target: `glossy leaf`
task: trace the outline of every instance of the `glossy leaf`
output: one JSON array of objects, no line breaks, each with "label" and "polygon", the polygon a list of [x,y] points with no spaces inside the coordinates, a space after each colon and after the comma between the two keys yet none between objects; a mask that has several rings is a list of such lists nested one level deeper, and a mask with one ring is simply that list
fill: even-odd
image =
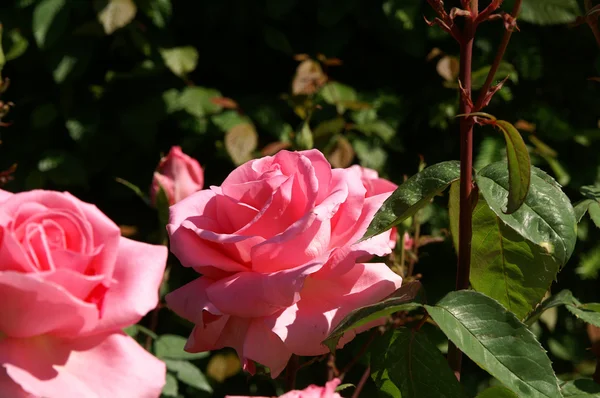
[{"label": "glossy leaf", "polygon": [[169,334],[165,334],[158,337],[158,338],[154,343],[154,354],[161,359],[179,359],[184,360],[199,359],[208,357],[210,353],[209,352],[191,353],[184,351],[184,347],[187,341],[187,339],[181,336]]},{"label": "glossy leaf", "polygon": [[345,333],[378,319],[392,314],[399,311],[410,311],[422,307],[423,297],[422,285],[417,281],[411,283],[405,284],[389,297],[378,303],[362,307],[352,311],[335,327],[323,343],[333,352],[334,352],[341,337]]},{"label": "glossy leaf", "polygon": [[472,241],[470,281],[474,289],[488,296],[497,300],[516,315],[518,319],[523,319],[545,295],[561,266],[552,256],[548,256],[545,248],[526,240],[505,223],[490,208],[483,197],[480,197],[472,216],[473,235]]},{"label": "glossy leaf", "polygon": [[597,202],[593,202],[595,203],[591,203],[588,209],[588,212],[592,220],[597,227],[600,228],[600,204]]},{"label": "glossy leaf", "polygon": [[505,214],[502,210],[508,195],[508,173],[505,162],[499,162],[490,165],[481,170],[476,176],[476,182],[481,193],[490,207],[503,222],[528,241],[545,249],[548,255],[552,257],[562,267],[572,255],[576,240],[576,223],[574,210],[569,199],[562,191],[559,184],[542,170],[532,167],[530,190],[521,208],[512,214]]},{"label": "glossy leaf", "polygon": [[476,398],[519,398],[514,392],[507,388],[502,386],[495,386],[489,388],[478,394]]},{"label": "glossy leaf", "polygon": [[536,308],[534,312],[530,314],[524,322],[528,325],[532,325],[540,316],[543,312],[551,308],[556,307],[562,305],[576,304],[577,302],[571,291],[567,290],[563,290],[557,294],[550,297],[545,300]]},{"label": "glossy leaf", "polygon": [[425,334],[406,328],[402,328],[389,332],[375,341],[371,349],[371,376],[382,392],[388,392],[389,396],[408,398],[459,398],[466,397],[459,383],[441,353]]},{"label": "glossy leaf", "polygon": [[415,175],[399,186],[389,198],[384,202],[382,206],[375,215],[368,228],[363,240],[379,234],[393,227],[414,214],[420,209],[429,203],[432,198],[447,188],[449,184],[459,179],[460,175],[460,164],[456,161],[447,161],[430,166]]},{"label": "glossy leaf", "polygon": [[561,398],[556,377],[552,369],[550,361],[542,347],[528,328],[498,302],[478,292],[464,290],[449,293],[434,306],[426,306],[428,313],[450,340],[477,364],[513,391],[517,391],[519,395],[534,398]]},{"label": "glossy leaf", "polygon": [[494,123],[503,133],[505,137],[509,179],[509,190],[506,214],[514,213],[523,203],[527,195],[530,185],[531,163],[528,150],[519,131],[511,124],[502,120],[498,120]]},{"label": "glossy leaf", "polygon": [[580,379],[567,382],[561,386],[561,391],[564,398],[600,398],[600,385],[596,383],[591,379]]}]

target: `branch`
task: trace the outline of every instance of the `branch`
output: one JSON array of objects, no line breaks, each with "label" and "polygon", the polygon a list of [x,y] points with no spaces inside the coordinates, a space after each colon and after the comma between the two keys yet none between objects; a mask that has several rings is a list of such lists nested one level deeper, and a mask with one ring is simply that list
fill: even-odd
[{"label": "branch", "polygon": [[[484,83],[481,89],[477,100],[473,109],[473,111],[480,111],[484,105],[487,95],[503,57],[511,37],[512,33],[516,27],[516,25],[512,27],[508,26],[506,29],[499,47],[496,56]],[[513,21],[516,19],[520,11],[522,0],[516,0],[511,15]]]}]

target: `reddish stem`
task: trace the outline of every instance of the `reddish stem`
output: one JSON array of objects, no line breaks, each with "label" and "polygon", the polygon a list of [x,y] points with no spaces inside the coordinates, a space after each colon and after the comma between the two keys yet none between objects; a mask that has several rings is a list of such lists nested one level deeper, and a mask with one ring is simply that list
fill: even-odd
[{"label": "reddish stem", "polygon": [[[460,121],[460,199],[459,222],[459,240],[458,261],[456,283],[456,291],[469,288],[470,261],[471,255],[472,221],[471,195],[473,187],[472,179],[473,159],[473,118],[464,116]],[[475,28],[473,21],[476,17],[477,4],[471,5],[472,16],[466,19],[460,47],[460,79],[463,89],[460,96],[460,114],[471,114],[472,108],[470,99],[471,95],[472,56]],[[448,361],[458,380],[460,380],[462,354],[453,343],[449,342]]]},{"label": "reddish stem", "polygon": [[[473,108],[474,112],[480,111],[482,108],[487,94],[490,88],[504,55],[512,34],[513,30],[509,28],[505,30],[503,37],[489,72],[483,85],[480,91],[476,102]],[[516,0],[511,13],[511,16],[516,19],[520,11],[522,0]]]},{"label": "reddish stem", "polygon": [[370,374],[370,367],[367,367],[360,380],[358,385],[357,386],[355,391],[352,396],[352,398],[358,398]]}]

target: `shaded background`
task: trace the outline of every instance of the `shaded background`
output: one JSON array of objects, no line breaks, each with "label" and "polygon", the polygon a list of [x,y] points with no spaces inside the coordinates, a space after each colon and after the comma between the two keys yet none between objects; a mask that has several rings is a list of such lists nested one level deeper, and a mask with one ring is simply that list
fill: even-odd
[{"label": "shaded background", "polygon": [[[439,28],[427,28],[422,16],[434,17],[424,0],[212,0],[196,1],[174,0],[4,0],[0,6],[0,21],[3,25],[2,45],[7,62],[1,74],[12,82],[1,98],[16,104],[4,121],[12,126],[0,129],[0,171],[19,163],[13,179],[4,188],[14,192],[37,188],[67,190],[99,207],[136,239],[160,243],[160,225],[155,211],[115,178],[122,178],[147,191],[160,156],[176,144],[205,167],[206,185],[218,185],[239,162],[284,148],[301,149],[316,145],[339,168],[355,162],[374,169],[397,183],[418,171],[421,156],[426,164],[458,158],[457,44]],[[514,34],[497,78],[510,77],[504,89],[495,97],[487,111],[518,126],[531,148],[532,160],[560,181],[573,201],[580,200],[579,187],[600,183],[600,95],[600,83],[587,78],[600,75],[599,51],[588,26],[568,27],[584,8],[574,0],[524,0],[520,31]],[[235,361],[221,352],[190,361],[209,376],[200,385],[195,370],[180,370],[187,365],[171,364],[170,388],[164,396],[222,396],[226,393],[276,394],[281,385],[262,375],[249,379],[242,372],[225,379],[237,369]],[[565,377],[592,374],[594,365],[585,326],[558,310],[557,320],[542,321],[533,329],[549,351],[557,372]],[[599,301],[597,273],[600,268],[600,233],[586,217],[582,222],[576,252],[551,290],[570,288],[582,302]],[[450,241],[424,246],[415,271],[421,274],[431,302],[453,288],[456,259]],[[503,32],[501,22],[485,23],[477,33],[474,61],[474,85],[482,84]],[[505,157],[502,136],[489,126],[476,128],[476,168]],[[442,238],[448,221],[444,197],[422,214],[424,232]],[[156,332],[186,336],[191,326],[162,309]],[[326,381],[324,360],[300,371],[299,386]],[[471,394],[489,384],[488,376],[470,364],[464,383]],[[175,267],[163,292],[181,286],[195,276]],[[361,335],[337,358],[340,364],[349,361],[365,341]],[[360,362],[344,381],[356,384],[365,366]],[[370,384],[362,394],[374,394]],[[151,318],[141,323],[152,327]],[[503,6],[510,11],[511,0]]]}]

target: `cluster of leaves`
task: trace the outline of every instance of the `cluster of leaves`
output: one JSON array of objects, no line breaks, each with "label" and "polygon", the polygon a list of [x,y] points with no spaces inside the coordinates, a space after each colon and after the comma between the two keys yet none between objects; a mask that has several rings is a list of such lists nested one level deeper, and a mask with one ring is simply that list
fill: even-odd
[{"label": "cluster of leaves", "polygon": [[[282,149],[320,148],[335,166],[342,167],[358,162],[399,183],[417,171],[373,225],[372,233],[394,225],[418,239],[418,252],[399,246],[390,264],[409,281],[421,278],[430,304],[412,288],[367,311],[372,317],[391,314],[402,326],[376,339],[370,351],[371,361],[361,358],[343,382],[357,383],[364,368],[370,364],[374,374],[362,393],[370,397],[379,389],[393,396],[501,396],[571,396],[592,391],[586,380],[566,381],[590,376],[595,368],[585,321],[597,325],[594,301],[600,301],[596,290],[600,258],[597,231],[600,175],[597,83],[586,78],[600,75],[600,58],[589,30],[564,26],[580,16],[583,4],[577,0],[524,0],[519,25],[496,78],[510,78],[490,105],[490,111],[522,131],[533,166],[529,190],[512,196],[524,205],[510,214],[504,213],[510,185],[503,136],[488,126],[476,131],[476,167],[480,196],[475,208],[471,283],[477,292],[447,293],[454,288],[455,258],[446,227],[456,231],[458,164],[436,162],[458,158],[458,52],[454,42],[439,30],[428,28],[421,17],[431,12],[423,0],[340,0],[314,1],[282,0],[195,2],[164,0],[11,0],[0,3],[4,75],[14,82],[2,98],[17,105],[2,121],[13,125],[2,129],[0,171],[18,162],[15,178],[4,187],[14,191],[37,188],[67,190],[94,203],[123,226],[123,233],[148,241],[163,242],[164,211],[161,220],[130,191],[114,180],[117,176],[147,190],[160,154],[176,143],[205,166],[207,185],[218,184],[238,163]],[[190,357],[181,350],[191,325],[162,309],[129,332],[169,365],[169,381],[163,395],[185,397],[249,393],[271,395],[283,391],[264,374],[247,380],[229,351]],[[475,44],[473,88],[481,87],[493,58],[500,27],[481,28]],[[489,374],[467,367],[460,386],[444,366],[445,340],[440,330]],[[298,375],[298,385],[323,382],[326,360],[305,366]],[[195,277],[192,270],[171,267],[161,292],[171,291]],[[354,361],[367,337],[361,336],[336,356],[338,366]],[[568,289],[586,305],[560,292],[533,309],[545,296],[558,271],[564,267],[552,291]],[[358,312],[337,331],[358,326],[365,314]],[[418,329],[411,322],[426,312],[431,319]],[[524,376],[525,356],[540,366]],[[431,199],[449,187],[450,196],[432,203]],[[439,379],[439,392],[424,389]],[[504,6],[508,11],[514,2],[506,0]]]}]

